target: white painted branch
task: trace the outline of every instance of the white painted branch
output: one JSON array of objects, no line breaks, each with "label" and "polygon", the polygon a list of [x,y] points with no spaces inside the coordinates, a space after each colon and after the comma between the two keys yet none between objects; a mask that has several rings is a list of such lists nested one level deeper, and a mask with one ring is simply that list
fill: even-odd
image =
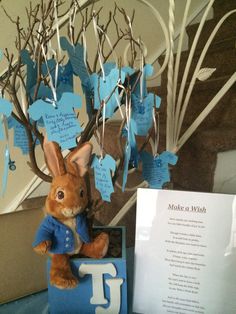
[{"label": "white painted branch", "polygon": [[169,0],[169,28],[170,50],[170,55],[168,64],[167,83],[167,115],[166,136],[166,150],[171,151],[173,143],[173,106],[174,108],[173,99],[173,80],[174,58],[174,28],[175,18],[174,14],[175,10],[175,0]]},{"label": "white painted branch", "polygon": [[178,112],[176,115],[176,106],[177,88],[178,78],[180,61],[181,57],[182,51],[183,40],[187,24],[187,19],[189,11],[190,6],[191,4],[191,0],[187,0],[183,17],[183,21],[181,27],[180,35],[178,43],[177,52],[176,56],[174,72],[173,89],[173,97],[174,121],[172,121],[172,122],[174,126],[174,137],[173,141],[175,145],[175,137],[177,129],[177,123],[178,119],[177,118],[179,114]]},{"label": "white painted branch", "polygon": [[137,0],[142,3],[151,9],[151,11],[155,17],[158,21],[163,31],[165,39],[165,44],[166,52],[164,61],[159,71],[155,74],[155,78],[159,77],[164,71],[167,65],[169,57],[170,51],[169,37],[168,30],[163,19],[160,14],[158,10],[151,4],[148,1],[144,0]]},{"label": "white painted branch", "polygon": [[202,64],[210,45],[219,29],[228,17],[235,13],[236,13],[236,9],[232,10],[223,16],[219,22],[218,22],[207,41],[202,51],[195,69],[185,98],[182,108],[179,120],[178,123],[177,138],[178,140],[179,136],[183,122],[186,111],[192,92],[195,83],[198,76],[198,74]]},{"label": "white painted branch", "polygon": [[[176,109],[176,118],[178,122],[177,123],[177,133],[178,135],[179,125],[179,115],[181,107],[183,96],[184,91],[186,84],[187,79],[189,72],[190,66],[192,62],[193,56],[196,49],[197,44],[202,30],[206,20],[208,14],[214,2],[214,0],[210,0],[208,5],[207,6],[200,23],[193,41],[189,54],[187,62],[185,68],[183,76],[181,83],[180,89],[177,102]],[[176,141],[174,142],[177,142],[178,136],[176,136]]]},{"label": "white painted branch", "polygon": [[226,83],[214,97],[206,107],[201,113],[195,120],[191,126],[187,129],[178,142],[176,152],[179,150],[190,137],[197,128],[212,110],[216,105],[219,101],[231,87],[236,81],[236,72],[234,72],[234,73]]}]

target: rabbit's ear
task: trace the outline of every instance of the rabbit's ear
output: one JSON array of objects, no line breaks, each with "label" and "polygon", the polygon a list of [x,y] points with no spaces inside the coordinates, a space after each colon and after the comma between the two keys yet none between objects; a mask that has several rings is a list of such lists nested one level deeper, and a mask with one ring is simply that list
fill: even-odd
[{"label": "rabbit's ear", "polygon": [[46,137],[45,137],[43,145],[44,152],[45,158],[46,163],[49,170],[53,177],[64,175],[66,172],[64,161],[59,145],[55,142],[48,141]]},{"label": "rabbit's ear", "polygon": [[91,143],[87,142],[82,145],[83,146],[78,147],[73,151],[69,154],[66,160],[67,170],[68,172],[72,172],[75,174],[79,174],[82,178],[88,170],[88,166],[90,159],[93,147]]}]

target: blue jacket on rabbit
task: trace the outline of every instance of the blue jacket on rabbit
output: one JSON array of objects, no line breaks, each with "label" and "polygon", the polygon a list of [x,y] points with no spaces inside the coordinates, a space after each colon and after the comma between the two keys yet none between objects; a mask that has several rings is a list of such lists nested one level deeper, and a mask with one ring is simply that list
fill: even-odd
[{"label": "blue jacket on rabbit", "polygon": [[[74,251],[74,236],[72,230],[52,216],[48,215],[42,222],[36,234],[35,240],[32,247],[38,246],[37,245],[46,240],[50,240],[52,243],[50,250],[51,253],[62,254],[69,253]],[[90,242],[87,225],[86,217],[85,213],[81,213],[76,216],[76,231],[80,237],[83,242],[86,243]]]}]

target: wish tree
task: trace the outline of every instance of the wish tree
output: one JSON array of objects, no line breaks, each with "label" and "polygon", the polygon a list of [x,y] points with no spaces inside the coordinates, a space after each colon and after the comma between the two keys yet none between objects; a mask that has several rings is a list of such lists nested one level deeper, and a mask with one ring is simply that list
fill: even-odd
[{"label": "wish tree", "polygon": [[[15,26],[16,34],[15,44],[17,53],[13,55],[6,47],[2,56],[8,60],[8,69],[0,81],[2,96],[0,103],[0,110],[3,115],[2,124],[2,138],[8,139],[8,129],[14,128],[15,143],[29,158],[28,165],[37,176],[48,183],[53,179],[39,168],[35,151],[37,145],[43,149],[44,138],[59,143],[62,152],[73,149],[94,137],[98,144],[98,153],[90,163],[94,173],[95,185],[101,199],[92,200],[91,209],[99,208],[104,201],[110,202],[115,182],[121,177],[121,188],[124,192],[129,171],[142,164],[143,171],[142,176],[151,188],[161,188],[170,181],[169,164],[175,165],[178,157],[171,151],[159,151],[159,110],[162,99],[147,90],[147,78],[153,75],[153,66],[145,62],[144,44],[141,39],[134,37],[133,27],[135,16],[135,11],[130,14],[116,4],[103,23],[101,17],[102,7],[95,10],[94,1],[88,2],[84,6],[80,6],[78,1],[72,1],[68,7],[64,1],[45,1],[41,0],[34,8],[31,3],[26,12],[28,23],[26,27],[22,27],[20,17],[11,17],[3,7],[4,12]],[[105,149],[105,130],[107,124],[116,113],[120,114],[120,124],[118,138],[119,160],[115,160]],[[125,63],[122,57],[117,54],[116,48],[123,41],[129,45],[129,61]],[[10,157],[9,145],[5,147],[5,186],[7,179],[8,167],[16,167]],[[90,54],[87,33],[88,27],[93,29],[96,53]],[[75,89],[75,76],[79,79],[82,91],[80,96]],[[108,34],[111,27],[115,30],[115,39],[111,40]],[[151,139],[153,143],[151,153],[145,150]],[[60,36],[61,27],[67,28],[67,36]],[[81,119],[81,111],[85,108],[87,119]],[[138,148],[137,137],[142,138],[142,145]]]}]

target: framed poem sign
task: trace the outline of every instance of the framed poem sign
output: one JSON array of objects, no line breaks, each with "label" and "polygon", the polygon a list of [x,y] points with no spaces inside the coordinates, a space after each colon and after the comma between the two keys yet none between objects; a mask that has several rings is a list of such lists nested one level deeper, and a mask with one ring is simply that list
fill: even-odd
[{"label": "framed poem sign", "polygon": [[236,314],[236,196],[232,195],[175,191],[146,189],[139,189],[137,200],[134,283],[133,312],[145,314],[167,313],[184,314],[190,313],[207,314]]}]

